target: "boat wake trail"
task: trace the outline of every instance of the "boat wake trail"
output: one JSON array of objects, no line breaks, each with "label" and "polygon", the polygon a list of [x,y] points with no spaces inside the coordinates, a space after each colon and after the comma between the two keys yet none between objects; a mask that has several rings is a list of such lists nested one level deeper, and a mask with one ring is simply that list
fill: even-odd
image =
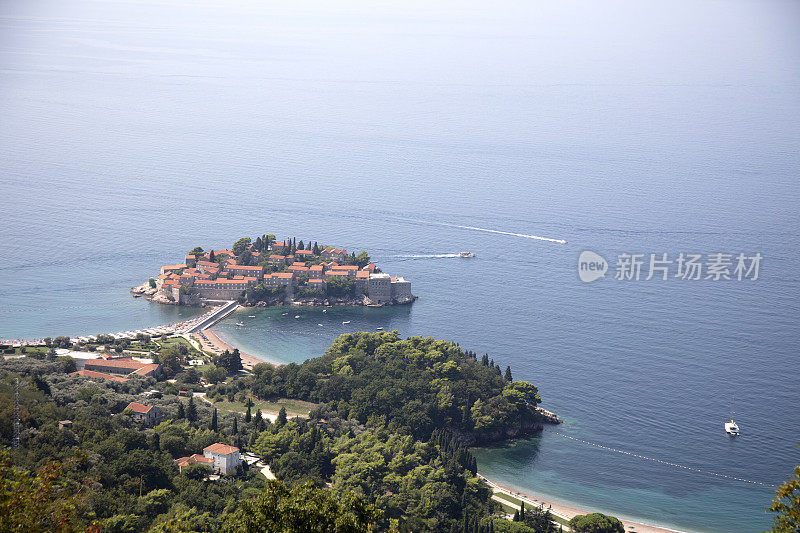
[{"label": "boat wake trail", "polygon": [[567,241],[562,239],[557,239],[534,235],[517,233],[491,229],[445,223],[439,223],[446,226],[476,231],[513,236],[561,244],[567,244]]},{"label": "boat wake trail", "polygon": [[460,257],[458,253],[449,253],[445,254],[424,254],[402,255],[396,255],[392,257],[398,258],[411,259],[425,259],[448,258],[458,258]]},{"label": "boat wake trail", "polygon": [[486,228],[455,224],[443,222],[436,222],[427,220],[413,219],[402,219],[402,220],[429,225],[436,225],[461,229],[497,234],[505,235],[536,240],[560,244],[567,244],[568,241],[562,239],[558,239],[536,235],[518,233]]},{"label": "boat wake trail", "polygon": [[570,436],[557,431],[551,431],[554,433],[565,438],[598,448],[608,451],[658,463],[673,467],[708,475],[769,487],[777,487],[777,485],[742,478],[700,469],[658,459],[645,456],[627,451],[609,447],[596,443]]}]

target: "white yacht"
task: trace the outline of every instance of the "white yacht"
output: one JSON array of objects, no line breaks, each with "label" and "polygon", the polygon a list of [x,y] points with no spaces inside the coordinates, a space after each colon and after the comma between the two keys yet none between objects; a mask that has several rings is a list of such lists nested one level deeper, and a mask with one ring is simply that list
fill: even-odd
[{"label": "white yacht", "polygon": [[725,430],[728,435],[735,436],[739,435],[740,431],[738,426],[735,422],[733,416],[734,411],[733,408],[733,404],[732,402],[731,417],[730,422],[726,422],[724,425]]}]

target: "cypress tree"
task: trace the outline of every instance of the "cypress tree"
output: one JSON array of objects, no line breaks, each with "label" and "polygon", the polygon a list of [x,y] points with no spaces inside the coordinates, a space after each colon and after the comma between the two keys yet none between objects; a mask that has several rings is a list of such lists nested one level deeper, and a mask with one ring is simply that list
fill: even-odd
[{"label": "cypress tree", "polygon": [[245,422],[249,422],[252,420],[251,407],[249,404],[247,407],[247,410],[245,416]]},{"label": "cypress tree", "polygon": [[306,250],[311,251],[312,251],[312,245],[310,239],[307,244]]},{"label": "cypress tree", "polygon": [[509,382],[513,381],[510,366],[507,366],[505,373],[505,380]]},{"label": "cypress tree", "polygon": [[197,410],[192,397],[190,397],[186,411],[186,418],[191,422],[196,421],[197,417]]},{"label": "cypress tree", "polygon": [[304,241],[302,240],[301,240],[298,245],[298,249],[302,250],[305,249]]},{"label": "cypress tree", "polygon": [[285,407],[281,407],[278,416],[276,420],[276,425],[277,423],[278,427],[282,427],[286,424],[287,420],[287,415]]},{"label": "cypress tree", "polygon": [[218,421],[217,416],[218,418],[217,408],[215,407],[213,411],[211,422],[211,430],[216,432],[218,429]]},{"label": "cypress tree", "polygon": [[213,249],[210,251],[209,258],[209,262],[214,262],[216,261],[215,256]]},{"label": "cypress tree", "polygon": [[521,503],[519,518],[520,516],[520,521],[524,521],[525,519],[525,504],[523,500]]},{"label": "cypress tree", "polygon": [[238,417],[235,413],[233,417],[233,434],[236,435],[238,434]]},{"label": "cypress tree", "polygon": [[178,408],[177,419],[181,419],[185,418],[185,410],[182,402],[179,400],[178,404]]},{"label": "cypress tree", "polygon": [[519,520],[519,510],[515,510],[512,520],[514,522],[518,522]]},{"label": "cypress tree", "polygon": [[488,366],[489,362],[488,354],[484,354],[482,357],[482,358],[481,362],[483,366]]}]

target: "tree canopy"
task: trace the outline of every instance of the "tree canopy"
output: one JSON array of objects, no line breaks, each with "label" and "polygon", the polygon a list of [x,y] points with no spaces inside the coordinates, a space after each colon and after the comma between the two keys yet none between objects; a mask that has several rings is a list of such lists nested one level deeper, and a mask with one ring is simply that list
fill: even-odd
[{"label": "tree canopy", "polygon": [[576,533],[625,533],[625,528],[621,521],[617,518],[600,513],[592,513],[585,515],[575,515],[569,522],[569,526],[572,531]]}]

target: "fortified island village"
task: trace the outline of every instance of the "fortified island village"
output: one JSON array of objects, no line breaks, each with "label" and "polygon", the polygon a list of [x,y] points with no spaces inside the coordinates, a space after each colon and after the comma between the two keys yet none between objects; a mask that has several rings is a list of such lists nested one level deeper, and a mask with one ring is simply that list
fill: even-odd
[{"label": "fortified island village", "polygon": [[160,275],[131,290],[134,296],[143,296],[160,303],[180,305],[204,305],[209,302],[229,301],[234,300],[242,304],[263,306],[283,303],[313,305],[333,305],[337,304],[379,306],[411,303],[417,298],[412,295],[410,282],[401,277],[394,277],[384,273],[372,263],[366,252],[348,254],[347,250],[290,240],[275,242],[271,234],[252,242],[250,238],[239,239],[230,250],[205,251],[198,247],[186,255],[183,263],[161,266]]}]

